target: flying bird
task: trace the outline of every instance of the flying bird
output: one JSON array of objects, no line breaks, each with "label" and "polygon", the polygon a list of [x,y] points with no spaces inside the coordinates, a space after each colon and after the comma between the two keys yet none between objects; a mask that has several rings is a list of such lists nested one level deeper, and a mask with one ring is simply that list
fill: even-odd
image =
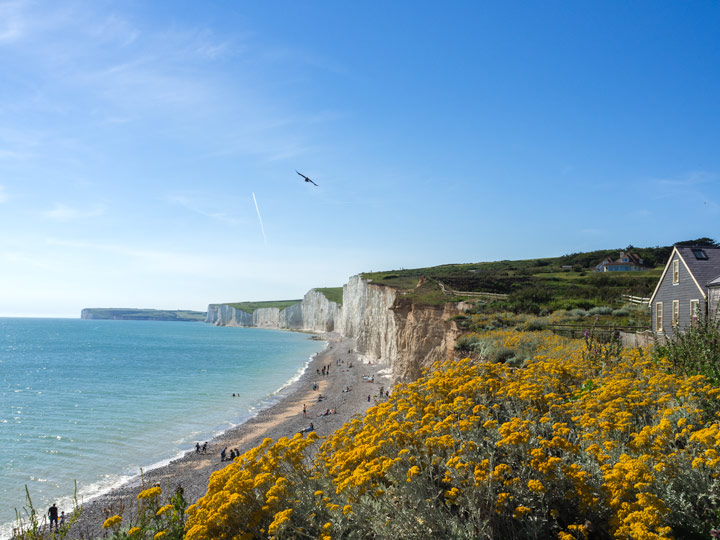
[{"label": "flying bird", "polygon": [[296,170],[296,173],[305,179],[305,182],[309,182],[316,186],[318,186],[315,182],[308,177]]}]

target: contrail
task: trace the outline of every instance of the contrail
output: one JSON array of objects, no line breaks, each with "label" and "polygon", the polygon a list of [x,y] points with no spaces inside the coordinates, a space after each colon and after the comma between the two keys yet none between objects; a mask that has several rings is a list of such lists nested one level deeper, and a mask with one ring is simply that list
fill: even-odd
[{"label": "contrail", "polygon": [[256,209],[258,216],[262,233],[264,240],[265,245],[267,246],[267,241],[261,216],[256,198],[254,192],[252,192],[252,195]]}]

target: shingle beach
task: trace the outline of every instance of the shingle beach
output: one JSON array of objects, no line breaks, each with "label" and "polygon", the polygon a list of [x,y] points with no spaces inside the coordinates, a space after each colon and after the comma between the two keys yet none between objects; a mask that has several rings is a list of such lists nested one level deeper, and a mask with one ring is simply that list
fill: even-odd
[{"label": "shingle beach", "polygon": [[[355,341],[333,334],[321,334],[321,338],[328,341],[328,347],[313,358],[305,372],[287,391],[285,397],[270,407],[261,411],[254,417],[208,442],[206,455],[192,451],[164,466],[145,472],[143,476],[145,487],[159,484],[165,494],[173,493],[180,485],[190,505],[206,493],[210,474],[230,464],[219,459],[223,448],[239,450],[240,454],[258,445],[266,438],[278,439],[285,436],[291,437],[305,428],[312,422],[315,432],[322,437],[327,437],[356,414],[363,414],[379,398],[381,386],[389,390],[389,373],[387,365],[364,363],[355,350]],[[123,513],[125,523],[131,518],[141,486],[140,476],[105,495],[83,504],[80,518],[70,531],[69,538],[100,538],[107,532],[102,529],[103,522],[108,516]],[[329,366],[329,376],[322,376],[322,366]],[[337,410],[336,414],[323,415],[328,410]],[[303,415],[303,405],[307,406],[307,414]],[[364,377],[372,378],[374,382],[366,381]],[[319,394],[325,398],[318,402]],[[318,388],[313,390],[316,381]]]}]

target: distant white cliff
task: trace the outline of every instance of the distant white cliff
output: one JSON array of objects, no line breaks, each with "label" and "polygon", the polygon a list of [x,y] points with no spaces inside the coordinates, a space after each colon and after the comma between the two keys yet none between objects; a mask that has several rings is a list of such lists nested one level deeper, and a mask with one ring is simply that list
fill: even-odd
[{"label": "distant white cliff", "polygon": [[397,289],[376,284],[353,275],[343,287],[343,298],[342,305],[327,299],[321,292],[311,289],[300,302],[284,309],[274,308],[262,308],[250,313],[222,304],[213,304],[208,307],[206,322],[217,325],[273,328],[323,332],[334,332],[357,340],[357,351],[367,361],[384,364],[391,368],[394,382],[413,380],[420,376],[423,369],[431,366],[435,361],[449,359],[454,356],[454,347],[458,331],[452,317],[460,312],[455,303],[442,306],[418,306],[398,296]]}]

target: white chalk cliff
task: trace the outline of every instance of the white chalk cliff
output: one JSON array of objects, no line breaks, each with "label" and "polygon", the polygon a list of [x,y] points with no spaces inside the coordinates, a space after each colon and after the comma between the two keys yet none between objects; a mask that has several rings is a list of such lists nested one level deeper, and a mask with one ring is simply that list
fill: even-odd
[{"label": "white chalk cliff", "polygon": [[419,306],[399,296],[396,289],[374,283],[354,275],[343,288],[342,306],[329,300],[321,293],[313,289],[306,294],[301,302],[284,309],[264,308],[248,313],[223,304],[215,304],[208,306],[206,322],[217,325],[255,327],[327,332],[333,332],[356,339],[358,352],[366,360],[384,364],[391,368],[394,382],[413,380],[420,376],[423,369],[432,365],[435,361],[453,358],[457,329],[452,317],[460,312],[454,303],[443,306]]}]

